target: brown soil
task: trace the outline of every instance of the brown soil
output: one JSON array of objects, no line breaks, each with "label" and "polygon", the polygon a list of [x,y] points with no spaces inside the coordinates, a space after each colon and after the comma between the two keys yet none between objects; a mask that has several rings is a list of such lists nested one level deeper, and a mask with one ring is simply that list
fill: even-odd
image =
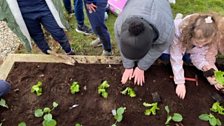
[{"label": "brown soil", "polygon": [[[127,108],[124,116],[124,120],[117,126],[164,126],[166,119],[166,114],[164,107],[168,105],[172,113],[177,112],[182,114],[184,118],[183,122],[184,126],[209,126],[209,124],[198,119],[198,116],[203,113],[210,113],[209,109],[214,101],[211,97],[211,94],[215,92],[215,89],[209,85],[200,72],[193,67],[185,67],[186,72],[184,73],[189,77],[194,77],[195,74],[198,74],[199,80],[199,86],[195,86],[195,82],[187,82],[187,95],[185,100],[180,100],[175,93],[175,86],[173,82],[169,77],[172,73],[170,65],[152,66],[146,73],[146,82],[143,87],[135,86],[130,82],[126,85],[121,85],[120,82],[123,70],[121,65],[95,65],[76,64],[75,66],[70,66],[63,64],[20,63],[16,63],[13,69],[7,79],[12,85],[12,91],[4,97],[6,99],[10,109],[0,108],[0,120],[4,120],[3,126],[17,126],[20,121],[25,121],[28,126],[41,126],[42,120],[43,119],[34,117],[34,111],[36,108],[51,107],[54,100],[60,105],[53,112],[53,116],[57,121],[59,126],[74,126],[74,124],[78,122],[85,126],[111,126],[115,121],[111,113],[111,110],[123,106]],[[158,92],[163,100],[159,105],[160,109],[157,114],[157,116],[145,116],[144,113],[145,108],[141,103],[146,102],[153,103],[151,92]],[[97,87],[103,80],[107,80],[110,85],[108,99],[104,99],[97,94]],[[43,94],[38,97],[35,94],[31,93],[31,86],[38,81],[43,81]],[[134,87],[138,97],[132,98],[121,95],[119,92],[127,86]],[[74,81],[78,81],[81,86],[81,90],[78,94],[72,95],[69,90],[70,84]],[[224,125],[224,117],[219,115],[215,114],[222,122]],[[73,109],[69,109],[73,104],[78,104],[79,106]],[[85,86],[88,90],[83,90]]]}]

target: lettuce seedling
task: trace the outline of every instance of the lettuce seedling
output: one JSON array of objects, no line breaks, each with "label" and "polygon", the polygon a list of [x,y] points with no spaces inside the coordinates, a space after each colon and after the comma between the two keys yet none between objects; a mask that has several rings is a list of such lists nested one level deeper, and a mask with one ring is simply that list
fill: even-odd
[{"label": "lettuce seedling", "polygon": [[211,113],[209,114],[201,114],[199,117],[200,120],[204,121],[208,121],[211,126],[221,126],[222,125],[221,121],[212,114]]},{"label": "lettuce seedling", "polygon": [[26,126],[26,123],[25,122],[21,122],[17,125],[20,126]]},{"label": "lettuce seedling", "polygon": [[114,119],[117,121],[111,126],[116,126],[117,123],[122,121],[124,112],[125,112],[126,108],[127,107],[119,107],[119,108],[115,110],[116,109],[112,110],[112,115],[113,113]]},{"label": "lettuce seedling", "polygon": [[42,82],[40,81],[38,81],[37,84],[33,85],[31,89],[31,92],[36,94],[38,96],[42,95]]},{"label": "lettuce seedling", "polygon": [[0,101],[0,106],[7,108],[9,108],[6,102],[2,97]]},{"label": "lettuce seedling", "polygon": [[128,87],[126,87],[122,92],[121,90],[121,94],[126,95],[128,94],[130,97],[136,97],[136,93],[135,92],[132,88]]},{"label": "lettuce seedling", "polygon": [[53,106],[51,110],[49,107],[45,107],[44,109],[36,109],[34,114],[36,118],[37,117],[43,117],[44,121],[43,119],[42,125],[45,126],[56,126],[57,124],[56,120],[53,119],[51,112],[52,111],[57,107],[58,107],[58,103],[54,102],[53,101]]},{"label": "lettuce seedling", "polygon": [[[144,113],[144,114],[149,116],[149,115],[153,114],[151,115],[156,115],[156,111],[161,109],[158,108],[158,103],[157,102],[153,103],[149,104],[151,103],[148,103],[144,102],[143,105],[144,106],[150,109],[146,109]],[[152,108],[149,108],[150,107]]]},{"label": "lettuce seedling", "polygon": [[220,105],[220,103],[219,102],[215,102],[214,104],[213,102],[212,108],[209,109],[212,111],[218,113],[222,115],[224,115],[224,107]]},{"label": "lettuce seedling", "polygon": [[182,115],[178,113],[174,113],[172,117],[170,114],[170,111],[168,106],[165,106],[165,109],[167,113],[167,118],[165,124],[165,125],[169,125],[170,121],[179,122],[181,122],[183,119]]},{"label": "lettuce seedling", "polygon": [[78,93],[80,90],[80,86],[78,82],[73,82],[71,86],[70,87],[70,92],[73,94]]},{"label": "lettuce seedling", "polygon": [[100,94],[103,98],[107,98],[108,97],[108,93],[107,90],[110,86],[107,81],[103,81],[98,87],[98,94]]},{"label": "lettuce seedling", "polygon": [[215,71],[215,78],[218,83],[222,85],[224,85],[224,72],[220,71]]},{"label": "lettuce seedling", "polygon": [[83,126],[79,123],[76,123],[75,126]]}]

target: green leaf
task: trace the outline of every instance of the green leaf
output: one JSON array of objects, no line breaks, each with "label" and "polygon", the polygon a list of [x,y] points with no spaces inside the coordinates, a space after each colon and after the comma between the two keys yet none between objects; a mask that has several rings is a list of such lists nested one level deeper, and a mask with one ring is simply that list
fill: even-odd
[{"label": "green leaf", "polygon": [[169,124],[172,119],[173,118],[169,115],[167,118],[166,123],[165,121],[165,125]]},{"label": "green leaf", "polygon": [[56,120],[53,119],[49,121],[45,120],[44,120],[42,124],[44,125],[42,126],[56,126],[57,124]]},{"label": "green leaf", "polygon": [[216,123],[216,119],[213,115],[213,117],[209,118],[209,121],[210,125],[215,126],[216,126],[217,122]]},{"label": "green leaf", "polygon": [[144,102],[143,104],[144,106],[151,107],[150,109],[145,110],[145,115],[150,115],[151,114],[156,115],[156,111],[159,110],[158,105],[158,103],[156,102],[151,104]]},{"label": "green leaf", "polygon": [[145,115],[149,116],[151,114],[151,110],[150,109],[146,109],[144,113]]},{"label": "green leaf", "polygon": [[170,113],[169,107],[167,106],[165,106],[165,109],[168,114]]},{"label": "green leaf", "polygon": [[116,126],[116,124],[114,124],[111,126]]},{"label": "green leaf", "polygon": [[135,93],[134,89],[130,88],[128,90],[128,95],[131,97],[136,97],[136,93]]},{"label": "green leaf", "polygon": [[75,126],[83,126],[79,123],[76,123]]},{"label": "green leaf", "polygon": [[36,118],[37,117],[42,117],[44,113],[42,110],[43,109],[36,109],[34,114]]},{"label": "green leaf", "polygon": [[44,113],[48,113],[52,111],[51,110],[49,107],[45,107],[43,111]]},{"label": "green leaf", "polygon": [[1,98],[0,102],[0,106],[7,108],[9,108],[8,105],[7,105],[5,100]]},{"label": "green leaf", "polygon": [[26,126],[26,123],[25,122],[21,122],[17,125],[20,126]]},{"label": "green leaf", "polygon": [[216,112],[222,115],[224,115],[224,107],[220,105],[220,103],[219,102],[215,102],[214,104],[213,102],[212,108],[210,110],[214,112]]},{"label": "green leaf", "polygon": [[44,120],[50,121],[51,119],[52,121],[52,114],[48,113],[49,114],[44,115]]},{"label": "green leaf", "polygon": [[173,117],[172,118],[173,121],[176,122],[181,122],[183,119],[182,115],[178,113],[174,113]]},{"label": "green leaf", "polygon": [[106,92],[102,92],[102,94],[103,98],[107,98],[108,97],[108,93]]},{"label": "green leaf", "polygon": [[121,115],[125,112],[126,108],[127,107],[119,107],[117,110],[117,114],[120,115]]},{"label": "green leaf", "polygon": [[128,91],[128,87],[126,87],[122,92],[121,90],[121,94],[126,95]]},{"label": "green leaf", "polygon": [[201,114],[199,117],[200,120],[207,121],[209,120],[209,115],[207,114]]},{"label": "green leaf", "polygon": [[42,82],[38,81],[37,84],[32,86],[31,91],[31,92],[36,94],[38,96],[42,95]]},{"label": "green leaf", "polygon": [[53,108],[54,108],[58,107],[58,103],[57,102],[53,102]]},{"label": "green leaf", "polygon": [[73,82],[71,86],[70,85],[70,90],[72,94],[78,93],[80,90],[80,86],[78,82]]},{"label": "green leaf", "polygon": [[117,121],[117,122],[121,122],[123,118],[123,115],[116,115],[115,118]]},{"label": "green leaf", "polygon": [[215,78],[218,83],[222,85],[224,85],[224,72],[220,71],[215,71]]},{"label": "green leaf", "polygon": [[218,119],[216,119],[216,124],[219,126],[223,125],[222,124],[220,120]]}]

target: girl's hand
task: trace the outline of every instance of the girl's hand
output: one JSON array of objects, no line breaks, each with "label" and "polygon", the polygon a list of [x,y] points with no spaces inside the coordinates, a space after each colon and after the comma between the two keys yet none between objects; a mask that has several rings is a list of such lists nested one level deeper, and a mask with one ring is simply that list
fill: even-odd
[{"label": "girl's hand", "polygon": [[184,99],[186,94],[186,89],[185,84],[177,84],[176,91],[177,96],[182,99]]}]

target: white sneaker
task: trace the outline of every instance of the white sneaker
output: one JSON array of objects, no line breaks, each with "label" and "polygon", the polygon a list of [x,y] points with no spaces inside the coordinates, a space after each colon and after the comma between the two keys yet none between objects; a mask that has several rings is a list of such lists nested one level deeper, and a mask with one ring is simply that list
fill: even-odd
[{"label": "white sneaker", "polygon": [[98,47],[102,46],[102,43],[98,37],[97,39],[91,42],[90,45],[94,47]]},{"label": "white sneaker", "polygon": [[103,49],[102,56],[112,56],[112,52],[111,52],[104,50]]}]

